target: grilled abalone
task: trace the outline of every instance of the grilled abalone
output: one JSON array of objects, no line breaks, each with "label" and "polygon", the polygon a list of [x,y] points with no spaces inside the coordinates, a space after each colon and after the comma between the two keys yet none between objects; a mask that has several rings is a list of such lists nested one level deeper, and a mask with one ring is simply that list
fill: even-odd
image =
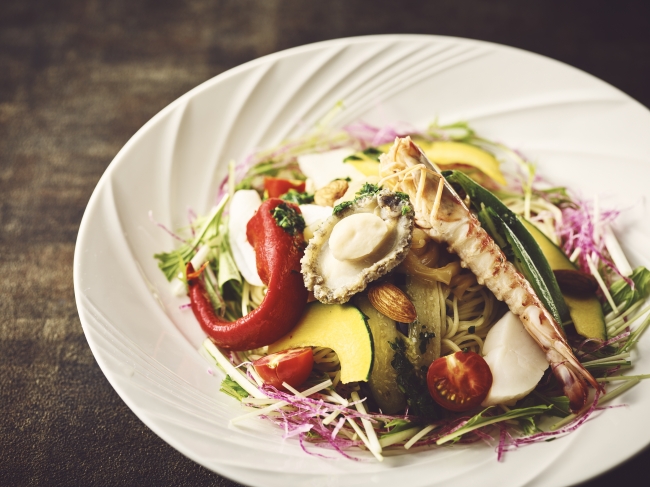
[{"label": "grilled abalone", "polygon": [[379,188],[367,183],[354,200],[346,202],[334,208],[333,215],[323,222],[310,241],[302,260],[302,271],[306,287],[313,292],[316,299],[324,303],[345,303],[355,294],[365,289],[368,284],[389,272],[403,261],[409,249],[413,227],[413,210],[406,195]]}]

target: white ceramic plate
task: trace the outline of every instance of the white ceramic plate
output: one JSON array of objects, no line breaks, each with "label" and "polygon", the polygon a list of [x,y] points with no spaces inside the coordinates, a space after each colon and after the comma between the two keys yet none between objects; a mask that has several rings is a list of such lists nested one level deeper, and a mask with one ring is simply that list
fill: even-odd
[{"label": "white ceramic plate", "polygon": [[[305,454],[294,440],[282,440],[280,431],[258,419],[233,430],[227,420],[242,413],[237,402],[218,392],[220,378],[207,374],[208,367],[196,350],[204,336],[190,312],[181,311],[152,255],[174,247],[174,240],[150,222],[148,212],[172,229],[185,225],[188,206],[203,213],[211,207],[229,159],[241,160],[255,148],[270,147],[289,136],[301,134],[342,99],[347,107],[332,122],[338,127],[360,119],[377,126],[403,121],[423,128],[437,116],[442,123],[467,119],[480,133],[520,149],[538,163],[540,172],[556,183],[578,188],[586,198],[599,194],[602,206],[626,209],[616,225],[632,263],[649,265],[650,222],[644,198],[650,174],[650,112],[628,96],[587,74],[547,58],[503,46],[455,38],[407,35],[342,39],[300,47],[258,59],[209,80],[171,104],[145,125],[115,157],[93,194],[83,218],[75,252],[74,277],[78,309],[89,345],[110,383],[139,418],[173,447],[211,470],[245,484],[270,486],[441,485],[453,480],[455,486],[553,486],[573,484],[599,474],[633,455],[650,441],[650,386],[643,383],[622,397],[629,407],[608,410],[568,437],[507,454],[504,462],[498,463],[493,449],[482,444],[439,449],[385,458],[384,462],[325,459]],[[637,370],[650,373],[650,339],[642,342]]]}]

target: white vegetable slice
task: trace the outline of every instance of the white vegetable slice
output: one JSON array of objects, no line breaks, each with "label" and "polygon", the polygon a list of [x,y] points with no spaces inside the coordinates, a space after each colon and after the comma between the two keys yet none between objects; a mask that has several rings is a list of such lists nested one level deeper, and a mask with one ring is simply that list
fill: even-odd
[{"label": "white vegetable slice", "polygon": [[526,330],[518,317],[509,311],[495,324],[486,337],[483,349],[484,358],[491,370],[493,377],[493,384],[481,406],[488,406],[500,404],[511,405],[531,392],[542,377],[549,364],[542,350]]},{"label": "white vegetable slice", "polygon": [[329,207],[312,204],[308,204],[304,205],[299,205],[305,221],[305,225],[304,236],[306,241],[310,240],[318,229],[322,222],[332,214],[333,208]]},{"label": "white vegetable slice", "polygon": [[314,204],[306,204],[304,205],[299,205],[302,214],[305,221],[305,226],[311,226],[322,221],[332,215],[333,208],[332,207],[316,205]]},{"label": "white vegetable slice", "polygon": [[366,177],[351,165],[343,162],[344,159],[355,152],[353,148],[343,148],[321,153],[307,154],[298,157],[298,163],[301,170],[313,182],[317,190],[325,186],[334,179],[342,179],[348,177],[352,179],[363,179]]},{"label": "white vegetable slice", "polygon": [[248,241],[246,235],[246,226],[261,204],[261,200],[258,193],[254,190],[240,190],[234,193],[230,206],[230,212],[228,225],[229,235],[229,241],[235,263],[246,281],[255,286],[262,286],[264,285],[257,271],[255,252],[252,246]]}]

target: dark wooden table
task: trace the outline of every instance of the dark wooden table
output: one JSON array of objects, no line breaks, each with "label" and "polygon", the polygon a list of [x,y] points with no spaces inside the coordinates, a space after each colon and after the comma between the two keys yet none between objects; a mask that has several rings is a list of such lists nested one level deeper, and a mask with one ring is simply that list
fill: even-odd
[{"label": "dark wooden table", "polygon": [[[84,208],[98,179],[121,147],[153,115],[192,87],[234,66],[269,53],[302,44],[338,37],[385,33],[427,33],[476,38],[523,48],[567,62],[607,81],[650,106],[650,3],[634,2],[556,1],[532,2],[493,0],[403,2],[347,0],[314,1],[282,0],[181,1],[163,0],[4,0],[0,2],[0,453],[0,485],[236,485],[183,457],[144,426],[117,396],[94,361],[80,326],[73,295],[72,264],[76,236]],[[644,453],[585,486],[627,485],[646,477],[644,466],[650,465],[650,451]]]}]

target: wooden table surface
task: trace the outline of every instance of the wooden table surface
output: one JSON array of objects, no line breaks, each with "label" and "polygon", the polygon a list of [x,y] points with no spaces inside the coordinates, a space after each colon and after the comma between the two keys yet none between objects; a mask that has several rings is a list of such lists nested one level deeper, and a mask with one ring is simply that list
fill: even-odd
[{"label": "wooden table surface", "polygon": [[[263,55],[302,44],[339,37],[386,33],[425,33],[477,38],[527,49],[569,63],[611,83],[643,103],[650,106],[650,3],[634,2],[558,1],[531,2],[492,0],[403,2],[347,0],[313,1],[283,0],[162,1],[114,0],[3,0],[0,4],[0,448],[0,485],[238,485],[201,467],[174,450],[142,424],[115,393],[99,369],[84,338],[74,302],[72,268],[75,241],[83,211],[97,181],[118,151],[147,120],[189,89],[230,68]],[[589,486],[632,484],[650,462],[648,449],[619,468],[585,484]]]}]

